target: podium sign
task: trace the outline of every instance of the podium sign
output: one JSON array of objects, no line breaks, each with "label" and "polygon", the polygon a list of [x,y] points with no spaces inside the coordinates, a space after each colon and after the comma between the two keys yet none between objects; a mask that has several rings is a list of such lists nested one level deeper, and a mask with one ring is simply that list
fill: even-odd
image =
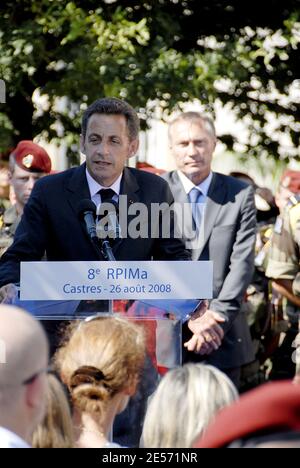
[{"label": "podium sign", "polygon": [[213,271],[212,262],[186,261],[131,261],[101,262],[21,262],[21,287],[20,296],[21,300],[103,300],[124,299],[155,300],[212,298],[212,279]]},{"label": "podium sign", "polygon": [[[103,316],[108,312],[126,317],[145,329],[147,352],[143,372],[136,396],[131,398],[128,409],[116,418],[113,430],[117,441],[125,446],[138,446],[146,404],[161,378],[168,370],[181,364],[182,358],[182,323],[197,306],[200,299],[210,299],[212,295],[213,268],[211,262],[188,261],[96,262],[21,262],[21,288],[19,305],[29,311],[36,317],[42,320],[82,320],[92,315]],[[118,433],[122,440],[118,439]],[[50,323],[50,334],[52,329]],[[45,324],[49,327],[49,322]]]}]

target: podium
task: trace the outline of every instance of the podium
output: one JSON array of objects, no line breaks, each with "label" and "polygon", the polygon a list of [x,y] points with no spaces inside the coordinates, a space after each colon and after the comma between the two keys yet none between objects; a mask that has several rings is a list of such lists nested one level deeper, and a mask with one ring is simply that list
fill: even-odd
[{"label": "podium", "polygon": [[21,264],[21,279],[20,296],[15,303],[48,325],[74,320],[84,320],[92,315],[110,315],[119,314],[136,322],[145,329],[147,351],[143,374],[136,394],[131,400],[126,410],[116,418],[113,439],[124,446],[138,446],[147,401],[166,372],[182,363],[182,324],[199,304],[199,299],[208,299],[212,297],[212,262],[172,262],[29,262]]}]

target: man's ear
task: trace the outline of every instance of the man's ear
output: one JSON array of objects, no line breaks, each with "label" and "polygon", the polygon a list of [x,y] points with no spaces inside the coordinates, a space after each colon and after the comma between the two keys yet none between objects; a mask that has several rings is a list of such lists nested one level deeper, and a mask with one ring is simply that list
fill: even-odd
[{"label": "man's ear", "polygon": [[83,135],[81,133],[80,138],[80,150],[85,156],[85,139]]},{"label": "man's ear", "polygon": [[36,377],[31,384],[26,385],[26,402],[28,406],[32,409],[33,409],[40,406],[41,399],[45,398],[43,394],[44,388],[42,384],[41,376]]},{"label": "man's ear", "polygon": [[139,147],[139,140],[138,138],[131,141],[130,140],[129,148],[129,152],[128,159],[136,155],[137,152]]},{"label": "man's ear", "polygon": [[13,174],[10,169],[7,174],[8,174],[8,179],[9,183],[11,183],[13,175]]}]

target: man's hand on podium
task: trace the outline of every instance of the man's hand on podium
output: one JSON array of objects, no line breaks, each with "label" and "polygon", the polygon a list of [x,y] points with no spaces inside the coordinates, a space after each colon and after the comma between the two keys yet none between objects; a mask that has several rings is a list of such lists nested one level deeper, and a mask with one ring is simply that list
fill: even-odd
[{"label": "man's hand on podium", "polygon": [[218,349],[221,344],[225,333],[219,324],[225,322],[225,318],[216,312],[208,309],[203,313],[195,313],[188,322],[188,326],[193,334],[192,338],[183,345],[190,351],[193,351],[202,355],[207,355]]},{"label": "man's hand on podium", "polygon": [[8,284],[0,288],[0,303],[6,304],[10,304],[14,303],[18,296],[18,288],[13,284]]}]

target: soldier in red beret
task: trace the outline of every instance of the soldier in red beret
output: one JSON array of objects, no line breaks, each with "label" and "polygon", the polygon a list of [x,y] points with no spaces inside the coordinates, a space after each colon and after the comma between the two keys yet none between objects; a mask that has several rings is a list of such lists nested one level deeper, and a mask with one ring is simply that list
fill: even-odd
[{"label": "soldier in red beret", "polygon": [[252,391],[247,393],[237,402],[221,411],[214,421],[208,428],[205,434],[196,441],[194,446],[198,448],[223,448],[227,447],[236,448],[248,447],[251,448],[258,447],[283,448],[300,447],[300,388],[297,384],[293,384],[289,381],[283,382],[275,382],[264,385]]},{"label": "soldier in red beret", "polygon": [[14,204],[5,211],[0,219],[0,257],[12,243],[16,229],[18,225],[25,206],[30,196],[33,187],[36,181],[45,175],[50,173],[51,169],[51,160],[47,152],[40,146],[29,140],[22,140],[17,146],[10,155],[9,160],[9,175],[10,183],[14,193],[15,200]]},{"label": "soldier in red beret", "polygon": [[290,170],[288,169],[282,174],[277,192],[276,191],[275,198],[276,204],[282,213],[288,201],[293,194],[300,193],[300,171]]},{"label": "soldier in red beret", "polygon": [[289,327],[286,331],[285,337],[273,358],[273,365],[271,377],[288,377],[292,378],[295,371],[295,363],[300,369],[299,354],[299,346],[300,294],[300,258],[299,254],[300,240],[300,171],[286,170],[281,177],[280,184],[276,197],[276,202],[280,210],[281,215],[277,218],[270,241],[268,250],[266,274],[272,281],[272,289],[274,297],[276,296],[282,305],[286,318],[288,316]]}]

